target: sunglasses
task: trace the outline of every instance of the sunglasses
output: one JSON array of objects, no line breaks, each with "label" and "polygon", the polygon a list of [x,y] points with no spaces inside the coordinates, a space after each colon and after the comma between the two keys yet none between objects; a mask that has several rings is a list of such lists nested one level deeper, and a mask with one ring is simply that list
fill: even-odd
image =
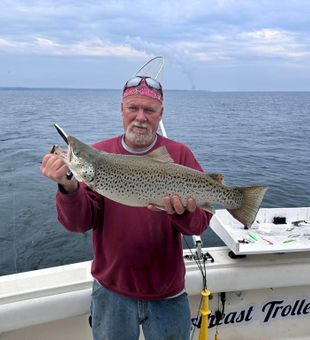
[{"label": "sunglasses", "polygon": [[162,87],[160,83],[156,80],[150,77],[136,76],[127,81],[124,87],[123,91],[124,91],[128,88],[136,87],[137,86],[141,84],[141,83],[143,79],[145,83],[150,89],[154,89],[158,91],[162,94],[163,94]]}]

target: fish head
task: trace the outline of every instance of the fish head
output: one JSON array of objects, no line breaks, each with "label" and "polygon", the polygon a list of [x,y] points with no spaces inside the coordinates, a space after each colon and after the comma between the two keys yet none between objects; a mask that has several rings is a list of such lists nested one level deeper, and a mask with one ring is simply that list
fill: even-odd
[{"label": "fish head", "polygon": [[94,181],[95,177],[95,167],[93,163],[93,159],[92,154],[94,153],[94,149],[87,145],[83,143],[74,137],[72,136],[68,136],[68,140],[67,163],[75,178],[79,181],[81,181],[89,184]]}]

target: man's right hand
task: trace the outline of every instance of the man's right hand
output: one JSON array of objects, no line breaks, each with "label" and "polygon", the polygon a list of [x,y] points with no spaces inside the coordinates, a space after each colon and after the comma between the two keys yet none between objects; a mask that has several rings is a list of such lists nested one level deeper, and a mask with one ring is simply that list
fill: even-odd
[{"label": "man's right hand", "polygon": [[63,186],[64,190],[69,193],[75,192],[78,188],[78,181],[74,177],[70,180],[66,177],[69,170],[68,166],[66,164],[63,159],[58,156],[59,155],[49,153],[44,156],[42,162],[40,169],[43,175]]}]

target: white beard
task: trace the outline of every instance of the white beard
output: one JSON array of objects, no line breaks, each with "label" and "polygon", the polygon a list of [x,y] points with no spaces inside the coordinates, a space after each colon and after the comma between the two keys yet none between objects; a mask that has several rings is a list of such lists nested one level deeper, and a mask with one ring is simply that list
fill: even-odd
[{"label": "white beard", "polygon": [[[155,133],[152,130],[149,124],[136,122],[134,120],[127,128],[125,134],[126,139],[132,144],[135,145],[146,146],[150,145],[153,141],[155,137]],[[138,131],[134,128],[137,127],[141,127],[145,129]]]}]

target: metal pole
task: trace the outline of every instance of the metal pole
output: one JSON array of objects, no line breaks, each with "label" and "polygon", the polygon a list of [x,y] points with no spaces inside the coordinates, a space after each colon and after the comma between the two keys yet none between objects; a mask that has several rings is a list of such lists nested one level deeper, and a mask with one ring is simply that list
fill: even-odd
[{"label": "metal pole", "polygon": [[[144,76],[150,73],[149,71],[148,73],[148,68],[151,68],[153,63],[156,61],[159,61],[159,65],[158,70],[153,69],[154,74],[152,74],[148,75],[153,77],[151,78],[158,79],[164,66],[164,59],[162,56],[158,56],[151,59],[142,66],[135,74],[135,75],[139,75],[139,73]],[[161,120],[159,124],[160,129],[163,136],[166,137],[167,137],[167,133],[162,120]]]}]

